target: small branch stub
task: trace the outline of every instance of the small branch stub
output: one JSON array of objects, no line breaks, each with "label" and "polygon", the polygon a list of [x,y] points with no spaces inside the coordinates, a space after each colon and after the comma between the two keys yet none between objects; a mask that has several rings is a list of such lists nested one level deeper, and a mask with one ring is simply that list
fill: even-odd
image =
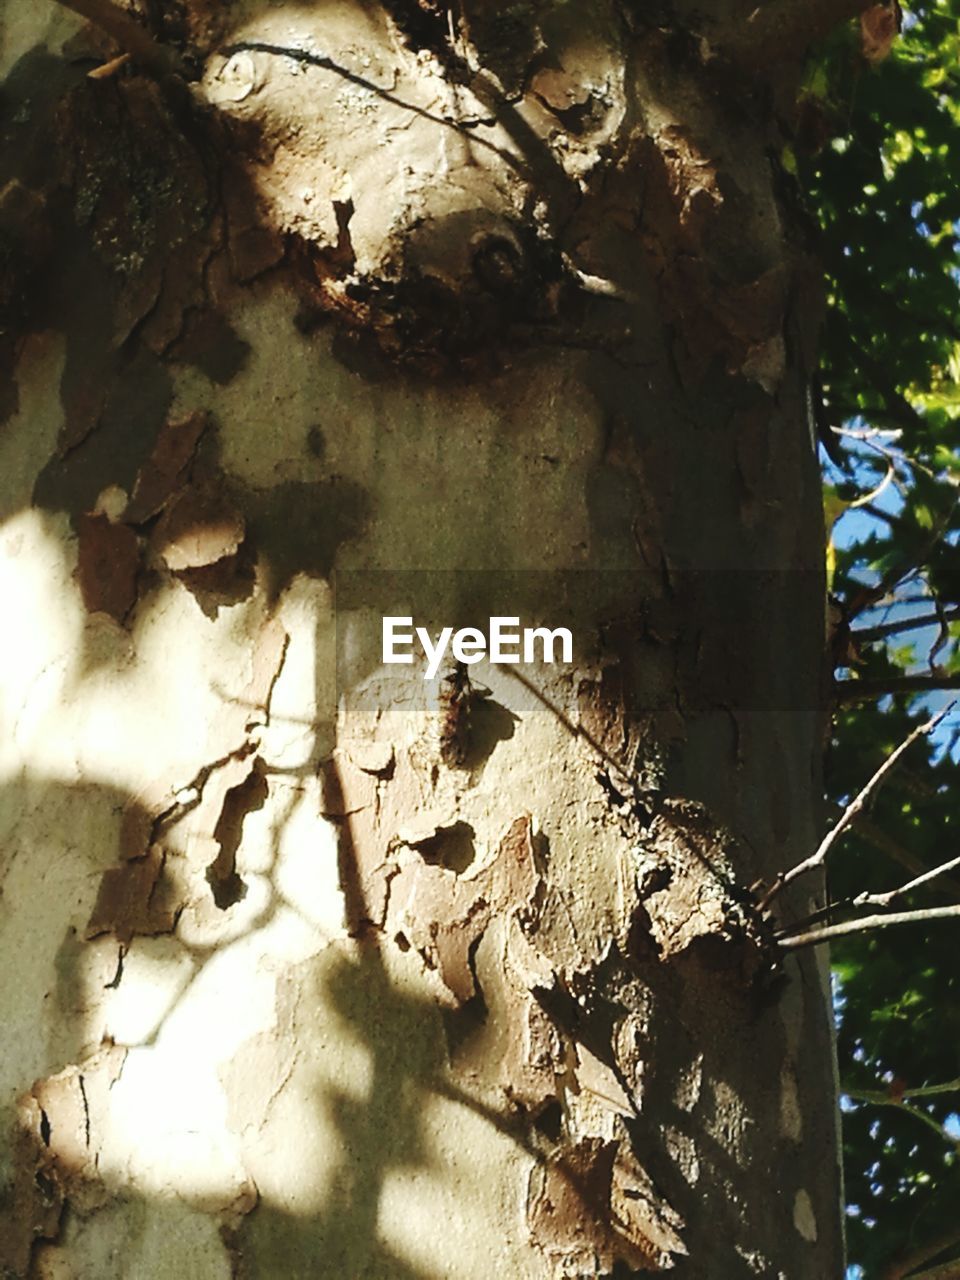
[{"label": "small branch stub", "polygon": [[76,13],[108,35],[132,58],[146,69],[160,76],[176,75],[185,80],[195,79],[185,62],[175,50],[157,41],[143,25],[108,0],[55,0],[58,4]]}]

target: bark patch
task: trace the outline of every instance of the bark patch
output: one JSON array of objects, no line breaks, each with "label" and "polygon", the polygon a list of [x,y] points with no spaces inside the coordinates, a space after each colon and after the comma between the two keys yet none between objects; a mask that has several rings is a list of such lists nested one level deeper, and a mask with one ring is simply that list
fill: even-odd
[{"label": "bark patch", "polygon": [[88,514],[77,517],[78,553],[77,576],[84,605],[90,613],[103,612],[122,624],[134,605],[137,595],[137,580],[140,567],[140,544],[136,533],[126,525],[112,523],[105,514]]},{"label": "bark patch", "polygon": [[492,863],[473,876],[461,877],[445,867],[433,865],[421,859],[404,861],[391,884],[388,926],[407,937],[429,966],[437,971],[454,1007],[461,1005],[478,993],[471,955],[494,915],[511,911],[521,924],[531,925],[536,916],[542,881],[536,865],[530,820],[527,816],[516,819],[502,839]]},{"label": "bark patch", "polygon": [[107,1110],[108,1091],[120,1076],[127,1050],[107,1043],[91,1057],[34,1084],[31,1090],[16,1101],[11,1147],[13,1175],[0,1210],[0,1266],[5,1274],[24,1277],[31,1273],[31,1257],[38,1242],[57,1239],[60,1229],[63,1209],[67,1200],[82,1213],[90,1213],[103,1205],[109,1197],[99,1177],[97,1122]]},{"label": "bark patch", "polygon": [[670,1262],[664,1254],[685,1252],[674,1225],[665,1219],[673,1216],[668,1209],[658,1209],[652,1187],[632,1156],[627,1141],[586,1138],[556,1154],[532,1173],[528,1190],[527,1217],[531,1238],[561,1275],[609,1275],[619,1262],[638,1271],[660,1270]]}]

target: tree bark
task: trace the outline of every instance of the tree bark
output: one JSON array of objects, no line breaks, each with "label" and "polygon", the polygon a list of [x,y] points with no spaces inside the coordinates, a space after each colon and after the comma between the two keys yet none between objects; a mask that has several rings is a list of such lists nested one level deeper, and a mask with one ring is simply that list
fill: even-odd
[{"label": "tree bark", "polygon": [[[790,122],[778,115],[803,51],[779,46],[745,79],[729,6],[705,5],[710,40],[678,22],[669,7],[434,4],[212,7],[194,0],[161,27],[203,75],[192,87],[133,62],[100,81],[85,72],[119,52],[102,36],[4,12],[7,132],[0,189],[0,354],[12,375],[0,448],[3,597],[12,626],[2,680],[4,994],[3,1096],[12,1139],[0,1260],[11,1274],[301,1277],[594,1276],[664,1270],[684,1279],[840,1276],[843,1260],[829,988],[821,956],[777,957],[754,891],[817,846],[823,713],[824,587],[819,473],[806,412],[818,317],[818,274],[779,155]],[[381,662],[382,618],[487,630],[494,615],[573,633],[573,661],[425,668]],[[806,882],[776,900],[780,925],[820,905]]]}]

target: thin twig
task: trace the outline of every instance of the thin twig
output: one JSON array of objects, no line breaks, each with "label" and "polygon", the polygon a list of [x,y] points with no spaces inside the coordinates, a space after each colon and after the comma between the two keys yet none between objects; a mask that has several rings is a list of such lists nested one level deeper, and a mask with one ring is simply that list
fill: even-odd
[{"label": "thin twig", "polygon": [[830,429],[838,435],[855,439],[863,442],[875,440],[881,438],[887,438],[893,440],[899,440],[904,434],[903,428],[891,428],[887,429],[874,427],[861,429],[834,426]]},{"label": "thin twig", "polygon": [[864,892],[856,896],[830,903],[801,920],[784,927],[777,935],[782,938],[810,931],[811,926],[829,918],[839,912],[853,910],[867,906],[876,906],[887,908],[898,898],[960,866],[960,855],[918,875],[906,883],[892,890],[881,893],[870,893]]},{"label": "thin twig", "polygon": [[[876,603],[913,575],[926,567],[930,558],[941,542],[960,503],[960,491],[957,491],[947,509],[935,523],[929,535],[918,550],[892,567],[875,586],[864,588],[851,599],[846,610],[847,619],[851,620]],[[919,467],[915,460],[909,460],[910,467]]]},{"label": "thin twig", "polygon": [[927,656],[927,662],[930,672],[935,675],[939,669],[935,660],[937,656],[947,644],[950,638],[949,625],[946,613],[937,595],[935,593],[934,601],[939,627],[938,635]]},{"label": "thin twig", "polygon": [[867,503],[862,510],[874,518],[885,523],[892,528],[902,528],[904,523],[891,513],[886,511],[871,503]]},{"label": "thin twig", "polygon": [[[907,1086],[899,1090],[899,1096],[903,1098],[926,1097],[941,1095],[948,1093],[960,1091],[960,1077],[940,1084],[911,1087]],[[851,1089],[841,1084],[840,1092],[850,1097],[860,1097],[868,1101],[886,1101],[890,1096],[889,1091]]]},{"label": "thin twig", "polygon": [[760,909],[764,910],[787,885],[800,876],[821,866],[835,843],[858,815],[903,754],[922,736],[929,735],[951,710],[955,704],[951,702],[929,720],[915,727],[905,740],[890,754],[847,807],[836,823],[826,834],[815,851],[805,859],[777,877],[760,903]]},{"label": "thin twig", "polygon": [[[885,830],[867,816],[862,814],[857,819],[854,825],[858,835],[863,839],[914,875],[920,875],[925,869],[923,862],[896,840]],[[933,887],[934,891],[953,900],[960,898],[960,880],[953,876],[945,875],[937,879]],[[842,807],[837,805],[837,811],[842,813]]]},{"label": "thin twig", "polygon": [[956,1146],[957,1142],[936,1119],[922,1110],[904,1101],[902,1097],[893,1096],[887,1092],[881,1091],[852,1089],[841,1086],[841,1093],[853,1099],[876,1105],[890,1106],[915,1117],[929,1127],[942,1139]]},{"label": "thin twig", "polygon": [[[894,566],[874,588],[865,589],[850,601],[846,612],[849,621],[878,600],[916,569],[924,566],[941,539],[960,501],[959,490],[941,520],[937,522],[920,551],[899,567]],[[892,418],[913,430],[923,429],[926,423],[924,418],[896,388],[883,365],[861,349],[858,354],[885,400],[888,413]],[[869,440],[864,440],[867,447],[884,456],[889,462],[896,458],[910,468],[922,471],[935,480],[941,479],[936,473],[918,460],[896,452]]]},{"label": "thin twig", "polygon": [[934,613],[912,618],[908,618],[877,625],[872,627],[852,630],[852,635],[857,643],[869,643],[893,634],[940,624],[942,620],[949,623],[960,619],[960,606]]},{"label": "thin twig", "polygon": [[849,679],[836,682],[834,689],[834,695],[839,703],[864,701],[883,696],[904,693],[921,693],[941,690],[960,689],[960,674],[937,674],[894,677],[887,679],[867,680]]},{"label": "thin twig", "polygon": [[854,908],[868,905],[874,906],[888,907],[893,901],[920,886],[960,866],[960,856],[957,856],[917,876],[912,880],[893,890],[883,893],[862,893],[853,899],[851,904]]},{"label": "thin twig", "polygon": [[[893,1258],[881,1275],[880,1280],[921,1280],[917,1269],[943,1253],[960,1242],[960,1228],[954,1227],[921,1245],[912,1247],[909,1252],[902,1251]],[[955,1260],[951,1265],[957,1265]]]},{"label": "thin twig", "polygon": [[107,34],[139,63],[146,68],[162,76],[177,75],[184,79],[194,78],[181,57],[175,50],[157,41],[145,27],[109,0],[54,0],[58,4],[78,14]]},{"label": "thin twig", "polygon": [[913,1271],[905,1276],[903,1280],[960,1280],[960,1258],[955,1258],[949,1261],[942,1263],[921,1272]]},{"label": "thin twig", "polygon": [[929,908],[913,911],[869,916],[829,926],[803,934],[778,937],[779,945],[785,949],[796,949],[808,946],[820,945],[832,939],[854,933],[904,924],[917,923],[933,920],[960,917],[960,903],[954,906]]},{"label": "thin twig", "polygon": [[[925,875],[928,870],[919,858],[903,847],[884,830],[862,813],[855,820],[853,828],[862,838],[917,877]],[[830,918],[839,911],[852,908],[855,902],[851,897],[827,905],[793,925],[784,928],[783,933],[807,931],[817,921]],[[933,891],[954,900],[960,896],[960,881],[939,868]],[[844,808],[838,804],[835,808],[838,818],[842,813]]]},{"label": "thin twig", "polygon": [[920,1097],[933,1096],[960,1090],[960,1078],[935,1085],[921,1086],[914,1088],[904,1088],[903,1097]]},{"label": "thin twig", "polygon": [[855,509],[867,508],[872,504],[873,500],[879,497],[892,481],[896,480],[896,471],[893,462],[888,459],[886,473],[874,488],[862,493],[857,497],[846,503],[840,517]]}]

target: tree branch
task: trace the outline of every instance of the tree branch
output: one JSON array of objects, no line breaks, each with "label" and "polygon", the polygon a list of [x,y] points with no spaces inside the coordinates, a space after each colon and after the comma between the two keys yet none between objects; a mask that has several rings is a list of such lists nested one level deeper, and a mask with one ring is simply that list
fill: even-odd
[{"label": "tree branch", "polygon": [[177,75],[184,79],[194,78],[181,57],[175,50],[158,42],[147,29],[125,12],[119,9],[109,0],[53,0],[58,4],[78,14],[107,34],[142,66],[160,76]]},{"label": "tree branch", "polygon": [[917,876],[912,880],[893,890],[883,893],[862,893],[853,899],[851,904],[854,908],[868,905],[873,906],[887,907],[897,898],[955,868],[960,866],[960,856],[951,859]]},{"label": "tree branch", "polygon": [[[865,815],[861,814],[855,821],[854,828],[863,839],[914,875],[919,875],[926,869],[922,861]],[[938,878],[933,888],[935,892],[951,898],[960,898],[960,880],[946,874]],[[842,807],[838,805],[837,811],[842,813]]]},{"label": "tree branch", "polygon": [[835,697],[839,703],[863,701],[892,694],[905,693],[921,693],[939,690],[960,689],[960,674],[943,675],[894,676],[888,679],[866,680],[847,679],[837,682],[835,686]]},{"label": "tree branch", "polygon": [[856,629],[851,632],[853,639],[859,643],[867,643],[882,639],[889,635],[940,624],[944,620],[948,623],[960,619],[960,606],[937,613],[903,619],[861,629]]},{"label": "tree branch", "polygon": [[[921,1280],[921,1276],[915,1270],[960,1242],[960,1228],[955,1228],[906,1253],[902,1253],[894,1258],[882,1274],[881,1280]],[[958,1266],[955,1261],[950,1265]]]},{"label": "tree branch", "polygon": [[[914,1088],[904,1087],[900,1092],[901,1098],[925,1097],[941,1095],[947,1093],[960,1091],[960,1078],[934,1085],[918,1086]],[[849,1088],[841,1084],[840,1092],[849,1096],[861,1098],[868,1101],[887,1101],[891,1096],[887,1091],[871,1090],[860,1090]],[[960,1235],[956,1238],[960,1241]]]},{"label": "tree branch", "polygon": [[960,1090],[960,1079],[956,1079],[936,1085],[920,1086],[914,1088],[904,1088],[903,1097],[920,1097],[933,1096]]},{"label": "tree branch", "polygon": [[[944,512],[921,547],[911,555],[904,558],[890,569],[875,586],[862,588],[849,602],[845,611],[848,622],[892,592],[912,575],[925,569],[941,542],[960,503],[960,490],[954,496],[948,510]],[[908,465],[916,468],[917,463],[910,461]]]},{"label": "tree branch", "polygon": [[891,1106],[915,1117],[936,1133],[938,1137],[956,1146],[957,1143],[937,1120],[919,1108],[911,1105],[902,1099],[883,1091],[850,1089],[841,1085],[841,1093],[851,1098],[875,1105]]},{"label": "tree branch", "polygon": [[869,916],[829,926],[803,934],[778,937],[779,945],[784,949],[798,949],[803,947],[820,945],[832,939],[854,933],[904,924],[917,923],[939,919],[960,918],[960,904],[948,907],[938,907],[906,912]]},{"label": "tree branch", "polygon": [[878,520],[885,523],[892,528],[902,528],[904,523],[890,513],[871,503],[866,503],[863,508],[863,511]]},{"label": "tree branch", "polygon": [[814,852],[795,866],[779,875],[761,900],[759,906],[761,910],[766,909],[775,897],[792,881],[807,872],[821,866],[835,843],[858,815],[903,754],[922,736],[928,735],[955,706],[952,701],[929,720],[917,726],[897,748],[888,756],[845,810],[833,827],[827,832]]},{"label": "tree branch", "polygon": [[886,909],[898,898],[918,887],[939,877],[960,865],[960,855],[922,873],[895,889],[885,892],[870,893],[864,892],[854,897],[830,903],[803,919],[787,926],[779,931],[778,935],[781,939],[810,931],[812,925],[818,924],[839,912],[852,910],[867,906],[878,906]]},{"label": "tree branch", "polygon": [[932,1268],[920,1272],[914,1271],[905,1276],[905,1280],[958,1280],[960,1276],[960,1258],[955,1258],[949,1261],[936,1265]]}]

